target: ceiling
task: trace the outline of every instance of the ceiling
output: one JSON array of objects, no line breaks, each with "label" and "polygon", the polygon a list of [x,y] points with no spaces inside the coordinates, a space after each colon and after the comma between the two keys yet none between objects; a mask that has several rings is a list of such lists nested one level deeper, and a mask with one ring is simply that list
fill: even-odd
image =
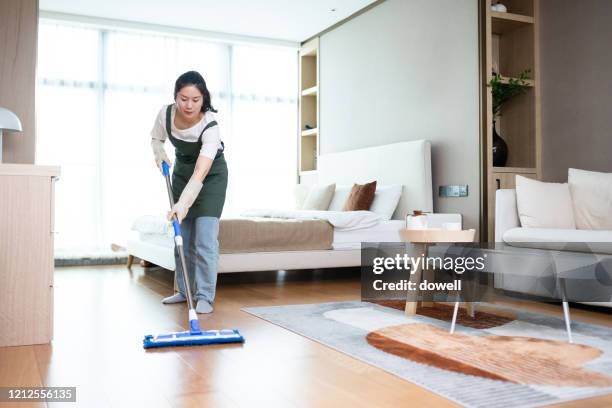
[{"label": "ceiling", "polygon": [[197,0],[64,0],[39,0],[40,9],[46,11],[73,14],[94,17],[201,30],[286,41],[301,42],[333,25],[375,1],[374,0]]}]

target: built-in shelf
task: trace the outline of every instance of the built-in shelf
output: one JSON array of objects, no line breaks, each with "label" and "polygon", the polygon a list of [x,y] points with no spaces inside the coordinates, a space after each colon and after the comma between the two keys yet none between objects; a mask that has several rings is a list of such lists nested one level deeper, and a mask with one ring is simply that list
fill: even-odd
[{"label": "built-in shelf", "polygon": [[532,174],[536,174],[538,169],[534,168],[510,167],[492,167],[492,171],[495,173],[513,173]]},{"label": "built-in shelf", "polygon": [[317,134],[317,128],[315,128],[313,129],[304,130],[301,132],[301,136],[303,137],[310,136],[316,136]]},{"label": "built-in shelf", "polygon": [[[511,79],[519,79],[517,78],[506,77],[502,76],[500,79],[502,83],[508,84]],[[525,82],[527,86],[532,87],[533,87],[535,83],[534,80],[530,79],[527,79],[523,81]]]},{"label": "built-in shelf", "polygon": [[534,17],[516,14],[491,11],[491,23],[492,33],[495,34],[501,35],[525,26],[529,25],[533,25],[534,21]]},{"label": "built-in shelf", "polygon": [[[540,0],[511,0],[501,1],[507,8],[509,12],[499,12],[491,10],[491,5],[498,3],[498,0],[485,0],[479,2],[481,9],[481,32],[483,36],[484,48],[482,55],[487,82],[483,84],[486,97],[482,105],[484,121],[488,125],[483,134],[484,157],[482,182],[483,196],[484,222],[481,226],[481,239],[493,242],[495,235],[496,191],[500,189],[515,189],[517,175],[536,180],[541,177],[541,141],[540,108],[539,19],[538,12]],[[516,81],[522,82],[518,77],[526,70],[529,78],[523,81],[527,88],[523,94],[514,97],[502,106],[499,117],[493,118],[493,93],[488,85],[492,77],[491,73],[495,72],[501,75],[500,82],[504,84]],[[495,167],[493,159],[494,133],[492,123],[496,124],[496,131],[505,142],[507,153],[506,167]]]},{"label": "built-in shelf", "polygon": [[302,96],[316,96],[318,92],[318,86],[313,86],[313,87],[306,89],[302,91]]},{"label": "built-in shelf", "polygon": [[315,173],[317,169],[317,160],[319,153],[319,138],[320,136],[318,127],[319,109],[318,85],[319,71],[318,47],[319,43],[318,38],[315,38],[310,41],[302,45],[299,52],[299,67],[300,85],[298,93],[299,98],[298,109],[299,116],[298,135],[299,160],[298,167],[298,172],[299,176],[304,176]]}]

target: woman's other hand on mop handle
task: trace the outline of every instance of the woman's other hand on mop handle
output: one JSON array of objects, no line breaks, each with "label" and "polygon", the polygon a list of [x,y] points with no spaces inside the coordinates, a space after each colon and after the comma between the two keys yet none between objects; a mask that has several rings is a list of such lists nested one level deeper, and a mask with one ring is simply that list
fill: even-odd
[{"label": "woman's other hand on mop handle", "polygon": [[189,208],[185,206],[186,205],[179,200],[173,207],[171,211],[168,212],[168,221],[172,221],[175,214],[180,224],[182,221],[186,216]]},{"label": "woman's other hand on mop handle", "polygon": [[183,190],[177,203],[175,203],[168,215],[168,220],[171,221],[173,216],[176,215],[180,224],[186,216],[189,209],[193,204],[197,198],[203,186],[203,184],[199,177],[194,174],[189,181]]},{"label": "woman's other hand on mop handle", "polygon": [[183,190],[179,199],[168,214],[168,220],[171,221],[175,213],[180,223],[186,216],[190,207],[191,207],[197,198],[203,186],[203,182],[211,167],[213,160],[201,154],[197,159],[193,174]]}]

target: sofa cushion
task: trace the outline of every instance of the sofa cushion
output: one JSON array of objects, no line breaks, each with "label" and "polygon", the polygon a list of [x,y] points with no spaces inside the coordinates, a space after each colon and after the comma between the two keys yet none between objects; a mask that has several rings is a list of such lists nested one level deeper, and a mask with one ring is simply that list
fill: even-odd
[{"label": "sofa cushion", "polygon": [[568,182],[572,199],[574,214],[577,229],[602,230],[612,230],[612,173],[605,173],[574,169],[570,168],[568,172]]},{"label": "sofa cushion", "polygon": [[516,175],[516,184],[517,206],[520,221],[522,227],[535,228],[546,228],[575,229],[575,224],[572,203],[568,183],[548,183],[530,179],[522,176]]},{"label": "sofa cushion", "polygon": [[591,252],[605,254],[612,254],[612,230],[588,230],[566,229],[538,228],[513,228],[506,231],[503,235],[503,241],[509,245],[526,248],[543,249],[562,250],[582,252]]}]

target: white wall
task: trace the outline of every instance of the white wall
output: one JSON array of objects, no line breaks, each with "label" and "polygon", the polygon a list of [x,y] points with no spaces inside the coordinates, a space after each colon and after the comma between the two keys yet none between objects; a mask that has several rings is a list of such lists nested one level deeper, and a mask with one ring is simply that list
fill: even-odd
[{"label": "white wall", "polygon": [[[434,187],[434,207],[437,212],[455,212],[464,214],[464,223],[469,227],[478,227],[480,206],[479,145],[479,73],[478,0],[387,0],[335,29],[322,35],[320,39],[320,153],[323,154],[408,140],[427,139],[432,142],[432,167]],[[469,196],[465,198],[437,198],[438,186],[444,184],[469,184]]]}]

